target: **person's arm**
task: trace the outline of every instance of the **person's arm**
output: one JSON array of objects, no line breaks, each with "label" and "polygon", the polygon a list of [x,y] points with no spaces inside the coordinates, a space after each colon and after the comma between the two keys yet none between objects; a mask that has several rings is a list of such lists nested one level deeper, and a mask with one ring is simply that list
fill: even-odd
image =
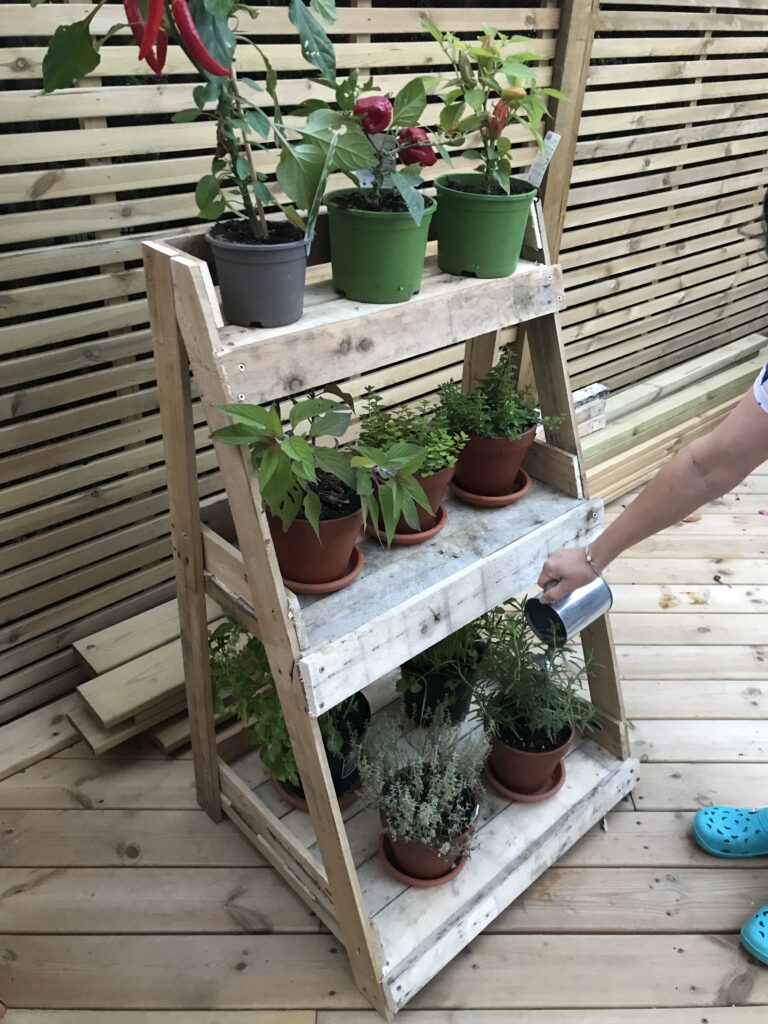
[{"label": "person's arm", "polygon": [[[588,549],[595,565],[601,571],[627,548],[680,521],[701,506],[728,492],[768,458],[768,415],[760,408],[751,389],[726,419],[707,435],[695,440],[672,458],[637,497]],[[560,600],[573,590],[594,580],[595,572],[589,564],[583,547],[553,551],[544,563],[538,582],[540,587],[548,588],[542,600],[547,603]]]}]

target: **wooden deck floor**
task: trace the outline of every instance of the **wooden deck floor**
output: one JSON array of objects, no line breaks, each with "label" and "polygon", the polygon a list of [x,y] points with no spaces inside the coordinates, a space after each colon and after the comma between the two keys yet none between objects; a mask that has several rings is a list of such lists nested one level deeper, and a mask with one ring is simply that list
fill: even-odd
[{"label": "wooden deck floor", "polygon": [[[730,862],[708,858],[688,839],[690,816],[703,803],[768,803],[768,519],[758,514],[768,503],[768,469],[690,521],[640,546],[612,570],[618,600],[614,620],[635,752],[646,762],[634,797],[609,816],[606,830],[589,835],[423,992],[400,1019],[406,1024],[761,1024],[768,1018],[768,971],[740,952],[736,932],[748,915],[768,898],[768,861]],[[0,997],[8,1005],[7,1024],[374,1024],[349,978],[344,953],[228,823],[214,826],[196,806],[189,758],[168,761],[140,742],[109,758],[93,759],[80,744],[0,783]]]}]

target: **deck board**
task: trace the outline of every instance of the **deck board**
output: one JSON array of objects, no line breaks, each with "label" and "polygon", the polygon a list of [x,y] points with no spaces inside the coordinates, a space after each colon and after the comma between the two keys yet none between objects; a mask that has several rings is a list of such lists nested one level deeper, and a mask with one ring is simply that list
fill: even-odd
[{"label": "deck board", "polygon": [[[709,859],[689,838],[691,816],[710,801],[753,805],[768,790],[767,639],[757,623],[768,580],[758,501],[716,503],[700,519],[645,542],[613,565],[610,576],[618,585],[614,620],[635,754],[644,760],[637,789],[577,844],[435,980],[398,1019],[403,1024],[703,1024],[760,1024],[768,1018],[768,974],[738,950],[737,927],[768,894],[768,863]],[[214,826],[196,806],[189,758],[160,759],[148,745],[135,742],[101,759],[71,747],[0,783],[0,922],[5,929],[0,960],[0,998],[9,1005],[7,1024],[173,1024],[373,1024],[377,1018],[363,1007],[337,943],[296,902],[286,886],[227,822]],[[764,471],[737,489],[741,495],[768,495]],[[230,913],[233,905],[262,913],[251,923]],[[708,602],[688,610],[689,591]]]}]

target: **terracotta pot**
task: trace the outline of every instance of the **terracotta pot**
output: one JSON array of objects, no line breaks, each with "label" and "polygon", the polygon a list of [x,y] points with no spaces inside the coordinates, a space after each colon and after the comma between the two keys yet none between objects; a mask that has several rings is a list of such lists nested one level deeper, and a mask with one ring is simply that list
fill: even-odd
[{"label": "terracotta pot", "polygon": [[[455,466],[450,466],[425,477],[415,476],[416,481],[421,485],[426,494],[433,512],[431,513],[417,506],[418,517],[420,526],[420,532],[430,531],[436,524],[438,519],[438,512],[454,474]],[[418,532],[408,525],[405,518],[401,516],[396,528],[396,534],[412,535]]]},{"label": "terracotta pot", "polygon": [[280,570],[286,582],[313,585],[334,584],[350,572],[356,541],[362,526],[362,513],[358,510],[346,516],[320,521],[320,539],[307,520],[297,518],[285,532],[280,521],[268,511],[267,516]]},{"label": "terracotta pot", "polygon": [[459,456],[455,471],[455,481],[461,489],[477,495],[498,496],[511,494],[515,489],[518,474],[528,449],[535,439],[536,428],[532,427],[518,439],[512,440],[503,437],[487,438],[472,436]]},{"label": "terracotta pot", "polygon": [[[385,816],[381,812],[380,817],[385,833],[386,842],[383,847],[383,855],[387,855],[391,864],[414,885],[426,881],[432,882],[437,879],[450,880],[447,876],[454,877],[463,866],[474,830],[474,823],[479,813],[479,805],[474,802],[466,831],[456,840],[454,853],[442,854],[432,848],[420,843],[393,839],[389,832]],[[475,797],[471,795],[473,802]]]},{"label": "terracotta pot", "polygon": [[496,736],[492,738],[490,765],[492,772],[505,788],[523,794],[534,794],[546,788],[551,782],[559,763],[565,755],[572,741],[572,732],[564,744],[553,750],[542,753],[527,752],[511,746]]}]

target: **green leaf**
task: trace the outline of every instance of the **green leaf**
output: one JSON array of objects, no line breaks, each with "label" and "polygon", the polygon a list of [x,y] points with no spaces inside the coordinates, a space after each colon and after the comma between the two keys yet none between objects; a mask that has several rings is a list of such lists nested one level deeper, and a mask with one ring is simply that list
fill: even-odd
[{"label": "green leaf", "polygon": [[252,89],[256,91],[263,91],[263,87],[258,81],[254,80],[249,77],[243,77],[238,79],[240,84],[244,84]]},{"label": "green leaf", "polygon": [[263,435],[252,427],[241,424],[234,424],[219,429],[212,433],[211,437],[219,443],[235,445],[248,444],[260,439]]},{"label": "green leaf", "polygon": [[331,139],[335,130],[339,129],[344,122],[343,114],[325,106],[312,111],[307,117],[304,126],[298,129],[303,135],[327,141]]},{"label": "green leaf", "polygon": [[347,112],[351,112],[354,106],[359,74],[357,70],[353,70],[349,77],[340,83],[336,90],[336,100],[340,110]]},{"label": "green leaf", "polygon": [[397,523],[402,510],[402,504],[398,491],[390,482],[378,488],[378,499],[386,537],[387,545],[391,545]]},{"label": "green leaf", "polygon": [[282,148],[276,172],[277,180],[280,186],[299,209],[307,210],[312,206],[322,174],[324,163],[324,153],[317,145],[310,143],[288,143]]},{"label": "green leaf", "polygon": [[478,88],[467,90],[464,94],[464,100],[477,114],[481,114],[485,106],[485,95],[484,90]]},{"label": "green leaf", "polygon": [[568,97],[560,91],[550,87],[540,89],[540,92],[543,94],[557,99],[560,101],[567,101]]},{"label": "green leaf", "polygon": [[227,209],[227,203],[223,197],[214,201],[206,207],[198,209],[198,215],[201,219],[213,221],[218,220]]},{"label": "green leaf", "polygon": [[291,436],[283,440],[281,444],[282,451],[290,458],[295,461],[300,462],[306,465],[313,465],[313,452],[312,448],[304,438],[297,436]]},{"label": "green leaf", "polygon": [[260,462],[259,471],[259,483],[262,491],[267,488],[271,479],[278,468],[281,459],[285,458],[278,446],[271,446],[265,452]]},{"label": "green leaf", "polygon": [[264,182],[260,181],[251,182],[253,194],[264,204],[268,204],[273,202],[274,198],[270,190]]},{"label": "green leaf", "polygon": [[368,137],[357,123],[351,123],[346,126],[346,130],[337,135],[337,144],[335,149],[334,162],[335,169],[345,172],[351,172],[375,167],[377,163],[377,157],[370,142]]},{"label": "green leaf", "polygon": [[443,34],[437,26],[423,13],[421,16],[421,22],[423,27],[432,37],[436,41],[441,42],[443,38]]},{"label": "green leaf", "polygon": [[310,0],[312,9],[317,13],[321,20],[327,24],[332,24],[336,19],[336,0]]},{"label": "green leaf", "polygon": [[425,208],[425,201],[423,195],[413,184],[412,176],[401,172],[391,172],[391,182],[405,202],[409,212],[418,226],[422,221]]},{"label": "green leaf", "polygon": [[207,208],[220,197],[220,188],[218,180],[212,175],[204,175],[198,182],[195,191],[195,198],[199,209],[202,210]]},{"label": "green leaf", "polygon": [[225,19],[230,16],[236,4],[233,0],[203,0],[206,10],[215,17]]},{"label": "green leaf", "polygon": [[427,104],[427,99],[424,84],[421,78],[416,78],[406,84],[400,92],[394,98],[393,107],[392,125],[397,127],[410,126],[416,125],[421,117]]},{"label": "green leaf", "polygon": [[309,522],[317,536],[319,537],[319,524],[322,507],[320,499],[315,492],[309,490],[304,497],[303,508],[307,521]]},{"label": "green leaf", "polygon": [[303,56],[311,65],[317,68],[326,79],[335,80],[336,74],[336,60],[333,46],[323,27],[314,17],[302,0],[290,0],[289,9],[289,19],[298,32]]},{"label": "green leaf", "polygon": [[174,114],[171,119],[175,123],[190,123],[201,117],[201,110],[197,108],[186,108]]},{"label": "green leaf", "polygon": [[324,398],[313,398],[296,402],[292,407],[289,414],[289,419],[292,425],[296,425],[304,420],[311,418],[336,407],[336,403],[330,399]]},{"label": "green leaf", "polygon": [[315,437],[322,436],[341,437],[348,429],[351,419],[352,411],[336,408],[317,417],[312,424],[308,436]]},{"label": "green leaf", "polygon": [[334,395],[342,400],[350,409],[354,410],[355,404],[354,398],[350,393],[343,390],[337,384],[333,383],[326,386],[324,389],[326,393]]},{"label": "green leaf", "polygon": [[246,158],[240,155],[235,162],[234,171],[235,177],[240,181],[245,182],[249,182],[250,173],[249,166]]},{"label": "green leaf", "polygon": [[318,445],[315,449],[315,460],[317,465],[326,472],[340,479],[350,487],[355,488],[355,473],[350,463],[349,457],[344,454],[337,449]]},{"label": "green leaf", "polygon": [[465,105],[463,101],[459,102],[446,104],[440,112],[439,121],[440,125],[445,131],[449,131],[458,125],[461,115]]},{"label": "green leaf", "polygon": [[261,406],[245,403],[231,403],[223,405],[217,407],[218,410],[225,413],[237,422],[259,427],[265,432],[270,424],[270,410],[266,409]]},{"label": "green leaf", "polygon": [[271,123],[267,115],[259,108],[252,108],[245,111],[244,117],[249,127],[258,135],[263,138],[268,138],[271,131]]},{"label": "green leaf", "polygon": [[44,90],[47,94],[57,89],[70,87],[95,69],[100,64],[100,56],[90,32],[90,17],[72,24],[59,26],[54,33],[49,43],[42,65]]}]

